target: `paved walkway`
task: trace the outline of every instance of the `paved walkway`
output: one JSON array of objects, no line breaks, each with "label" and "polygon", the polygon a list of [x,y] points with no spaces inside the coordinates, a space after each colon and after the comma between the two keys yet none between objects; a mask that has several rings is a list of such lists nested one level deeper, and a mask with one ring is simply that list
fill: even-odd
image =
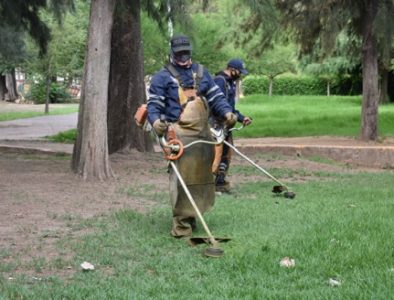
[{"label": "paved walkway", "polygon": [[77,127],[78,113],[71,113],[73,114],[61,115],[53,115],[36,117],[32,118],[20,119],[10,121],[6,121],[0,122],[0,140],[30,140],[40,138],[47,136],[54,135],[61,131],[65,131]]},{"label": "paved walkway", "polygon": [[[363,142],[352,138],[334,137],[302,137],[300,138],[269,138],[235,139],[235,144],[239,150],[246,154],[257,153],[273,153],[301,157],[325,157],[345,163],[354,164],[370,167],[387,168],[394,168],[394,139],[386,139],[381,142]],[[74,114],[38,117],[12,121],[0,122],[0,151],[34,153],[46,153],[51,154],[55,153],[72,154],[73,145],[67,144],[52,143],[45,140],[44,137],[50,135],[73,128],[77,127],[77,113]]]}]

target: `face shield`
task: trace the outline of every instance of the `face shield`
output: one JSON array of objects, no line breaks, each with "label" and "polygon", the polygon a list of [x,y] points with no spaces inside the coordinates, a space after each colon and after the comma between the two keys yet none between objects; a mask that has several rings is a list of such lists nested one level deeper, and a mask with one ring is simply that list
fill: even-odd
[{"label": "face shield", "polygon": [[170,44],[171,45],[170,50],[170,57],[171,61],[179,65],[183,66],[191,64],[192,51],[192,47],[189,38],[183,35],[176,35],[171,39]]},{"label": "face shield", "polygon": [[176,62],[183,63],[185,63],[191,59],[191,51],[187,50],[183,50],[185,51],[175,52],[171,51],[171,55],[172,59]]}]

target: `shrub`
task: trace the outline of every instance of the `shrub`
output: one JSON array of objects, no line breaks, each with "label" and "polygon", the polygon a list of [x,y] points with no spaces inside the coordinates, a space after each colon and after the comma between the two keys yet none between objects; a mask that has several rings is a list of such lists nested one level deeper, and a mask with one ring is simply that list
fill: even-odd
[{"label": "shrub", "polygon": [[[274,79],[273,84],[273,95],[326,95],[326,84],[324,80],[315,77],[299,76],[284,75],[278,77]],[[243,90],[245,95],[254,94],[268,94],[269,82],[268,78],[265,76],[247,76],[243,81]]]},{"label": "shrub", "polygon": [[[71,101],[71,96],[63,84],[55,83],[51,83],[49,95],[50,103],[65,103]],[[29,92],[27,96],[28,99],[33,101],[36,104],[41,104],[45,103],[46,96],[46,92],[45,83],[41,81],[41,82],[33,84],[32,85]]]}]

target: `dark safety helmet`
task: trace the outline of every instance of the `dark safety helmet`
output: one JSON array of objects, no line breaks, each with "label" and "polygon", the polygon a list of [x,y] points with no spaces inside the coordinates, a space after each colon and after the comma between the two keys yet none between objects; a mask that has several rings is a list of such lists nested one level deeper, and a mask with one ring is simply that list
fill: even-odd
[{"label": "dark safety helmet", "polygon": [[192,47],[189,39],[187,36],[180,34],[176,35],[175,35],[171,38],[170,45],[170,54],[171,58],[175,61],[181,62],[185,62],[191,59],[192,49]]}]

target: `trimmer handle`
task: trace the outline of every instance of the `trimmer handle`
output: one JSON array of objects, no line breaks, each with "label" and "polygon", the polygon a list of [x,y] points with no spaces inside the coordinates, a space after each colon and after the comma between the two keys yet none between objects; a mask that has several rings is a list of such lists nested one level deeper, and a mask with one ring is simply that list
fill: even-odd
[{"label": "trimmer handle", "polygon": [[239,127],[233,127],[229,129],[228,128],[228,132],[237,131],[241,130],[245,127],[243,124]]},{"label": "trimmer handle", "polygon": [[[177,139],[173,139],[167,142],[167,147],[163,148],[164,154],[165,152],[165,157],[167,160],[174,161],[178,159],[183,155],[184,149],[183,143],[179,140]],[[176,154],[172,151],[174,148],[178,148],[175,150],[177,150]]]}]

